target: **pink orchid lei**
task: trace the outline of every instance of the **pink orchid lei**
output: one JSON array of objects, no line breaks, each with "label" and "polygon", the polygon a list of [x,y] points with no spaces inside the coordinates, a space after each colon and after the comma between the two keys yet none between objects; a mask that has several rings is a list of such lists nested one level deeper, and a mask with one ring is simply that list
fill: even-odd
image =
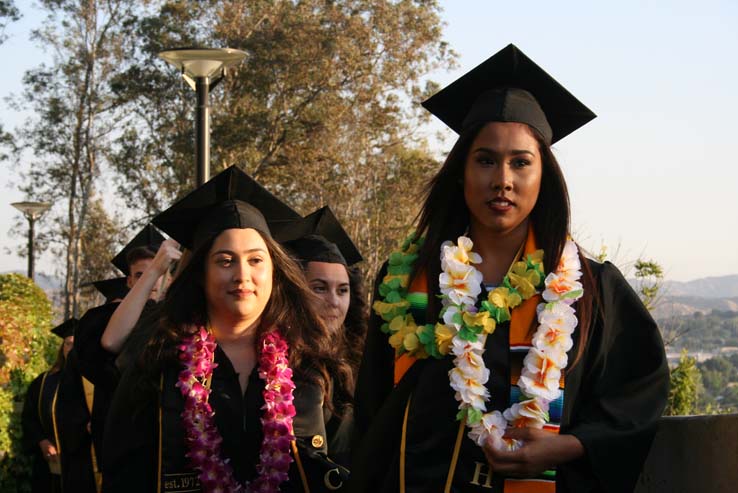
[{"label": "pink orchid lei", "polygon": [[289,467],[293,459],[290,454],[291,443],[294,439],[292,421],[296,413],[293,403],[294,384],[288,362],[288,343],[276,329],[264,335],[259,342],[259,375],[266,383],[263,393],[264,401],[262,423],[263,439],[260,452],[260,462],[257,466],[258,477],[244,488],[235,478],[230,464],[221,458],[222,438],[214,422],[214,412],[208,401],[210,393],[209,383],[215,366],[214,359],[216,343],[212,334],[201,327],[178,347],[184,368],[179,375],[177,385],[185,399],[184,409],[181,415],[185,432],[188,449],[186,456],[198,472],[202,488],[207,493],[244,492],[263,493],[278,492],[280,484],[287,480]]}]

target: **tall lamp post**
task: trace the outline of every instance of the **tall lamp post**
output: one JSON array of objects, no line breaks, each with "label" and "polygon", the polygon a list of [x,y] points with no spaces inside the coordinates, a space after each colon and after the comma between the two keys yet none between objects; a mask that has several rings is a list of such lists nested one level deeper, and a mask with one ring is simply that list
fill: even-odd
[{"label": "tall lamp post", "polygon": [[210,121],[209,93],[224,77],[228,68],[241,62],[247,54],[243,51],[229,48],[181,48],[160,52],[158,56],[178,69],[191,88],[195,90],[197,95],[197,100],[195,124],[195,148],[197,187],[209,181],[210,155]]},{"label": "tall lamp post", "polygon": [[34,278],[34,229],[35,221],[41,217],[49,208],[52,204],[39,202],[17,202],[10,204],[20,211],[21,211],[29,222],[28,245],[28,276],[33,282]]}]

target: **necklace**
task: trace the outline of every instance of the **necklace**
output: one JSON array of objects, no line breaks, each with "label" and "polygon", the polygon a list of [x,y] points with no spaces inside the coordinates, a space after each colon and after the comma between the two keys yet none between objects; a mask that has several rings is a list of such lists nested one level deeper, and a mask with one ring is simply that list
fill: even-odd
[{"label": "necklace", "polygon": [[209,331],[202,327],[185,339],[179,347],[179,356],[184,368],[180,371],[177,385],[185,399],[184,410],[181,414],[188,451],[186,455],[194,469],[198,470],[201,484],[205,492],[257,492],[261,493],[278,492],[281,483],[287,480],[289,467],[293,459],[290,454],[291,443],[294,439],[292,421],[296,413],[293,403],[294,384],[288,362],[288,344],[277,329],[262,336],[257,347],[259,351],[259,375],[265,382],[263,415],[261,419],[263,435],[256,480],[244,487],[235,479],[231,465],[221,458],[222,438],[214,421],[214,412],[208,401],[213,370],[218,365],[214,363],[216,340]]},{"label": "necklace", "polygon": [[[572,304],[582,296],[581,269],[576,244],[569,239],[566,243],[557,269],[543,280],[541,275],[543,254],[541,250],[514,264],[501,286],[491,291],[479,310],[475,307],[476,297],[465,279],[481,280],[481,273],[473,266],[483,260],[472,251],[473,243],[469,238],[461,236],[457,245],[447,242],[442,246],[441,259],[442,272],[439,278],[442,296],[442,316],[445,329],[450,335],[451,352],[454,356],[454,367],[449,373],[450,384],[459,403],[458,420],[464,420],[470,429],[468,436],[480,446],[489,443],[495,448],[513,450],[522,446],[517,440],[502,439],[507,426],[541,428],[549,419],[549,403],[560,396],[559,384],[562,372],[568,362],[567,351],[573,346],[572,335],[577,324],[577,319]],[[482,357],[487,336],[495,330],[496,324],[510,319],[510,310],[535,294],[541,287],[541,280],[545,286],[542,295],[544,301],[537,306],[538,327],[532,338],[532,346],[525,357],[518,385],[525,399],[502,411],[486,412],[486,403],[491,399],[486,384],[490,374]]]},{"label": "necklace", "polygon": [[[439,278],[442,306],[438,324],[418,326],[407,312],[410,304],[407,299],[409,275],[422,242],[410,237],[403,244],[401,250],[391,254],[387,273],[379,287],[379,294],[385,299],[374,302],[373,309],[385,320],[382,330],[390,335],[390,343],[398,356],[406,352],[417,358],[454,356],[454,367],[449,373],[449,379],[459,405],[458,420],[464,420],[470,428],[469,437],[480,446],[489,440],[497,448],[516,448],[521,444],[501,439],[507,426],[541,428],[549,419],[548,404],[560,396],[559,383],[561,372],[567,365],[567,351],[573,346],[571,335],[578,322],[571,305],[583,295],[577,245],[568,239],[556,271],[543,278],[543,251],[539,250],[514,263],[500,285],[490,292],[479,308],[474,305],[481,291],[482,275],[474,265],[482,262],[481,257],[472,251],[473,243],[467,236],[458,237],[457,244],[446,242],[441,247],[441,273]],[[540,291],[544,300],[537,308],[539,326],[532,339],[532,346],[525,358],[518,384],[525,399],[501,413],[497,411],[486,413],[486,405],[490,396],[486,386],[490,373],[482,358],[487,335],[493,332],[498,324],[510,321],[510,311]]]}]

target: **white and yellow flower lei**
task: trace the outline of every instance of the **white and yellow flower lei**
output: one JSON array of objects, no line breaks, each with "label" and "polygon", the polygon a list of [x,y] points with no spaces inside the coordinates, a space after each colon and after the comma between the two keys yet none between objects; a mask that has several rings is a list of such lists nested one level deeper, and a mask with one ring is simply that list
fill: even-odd
[{"label": "white and yellow flower lei", "polygon": [[[374,311],[384,319],[382,330],[390,335],[389,341],[398,356],[405,353],[417,358],[442,358],[450,353],[454,355],[454,368],[449,372],[450,382],[459,403],[458,420],[464,419],[470,428],[469,437],[480,446],[489,441],[497,448],[516,449],[520,444],[502,438],[508,426],[541,428],[549,419],[548,411],[549,403],[558,398],[561,373],[568,363],[567,352],[573,345],[572,337],[577,321],[572,304],[582,296],[581,267],[576,244],[570,240],[566,243],[557,269],[543,280],[543,251],[539,250],[514,264],[500,286],[491,291],[479,309],[474,305],[481,291],[482,275],[473,265],[481,262],[481,257],[472,251],[473,242],[462,235],[456,245],[446,241],[442,246],[439,282],[443,307],[440,321],[435,324],[417,325],[409,311],[409,277],[423,239],[407,238],[400,251],[391,253],[387,274],[378,288],[381,299],[373,304]],[[493,332],[498,324],[510,320],[510,311],[545,287],[542,296],[544,300],[537,308],[539,326],[532,339],[532,346],[524,360],[518,385],[526,399],[503,411],[486,412],[486,404],[490,397],[486,385],[490,374],[482,358],[487,335]]]},{"label": "white and yellow flower lei", "polygon": [[[436,328],[436,336],[450,342],[450,350],[454,357],[454,367],[449,373],[450,383],[459,402],[458,420],[465,419],[470,429],[468,436],[480,446],[489,442],[497,449],[516,449],[521,445],[513,440],[502,440],[507,426],[541,428],[549,420],[548,405],[560,396],[559,384],[562,371],[568,364],[567,351],[573,346],[572,335],[577,324],[577,319],[572,304],[582,296],[581,267],[576,244],[569,239],[566,243],[557,269],[545,278],[542,296],[544,300],[537,308],[539,326],[533,336],[531,348],[525,358],[518,385],[526,399],[513,405],[502,413],[498,411],[486,412],[486,404],[490,397],[486,384],[490,374],[482,358],[487,335],[493,332],[497,322],[509,321],[509,310],[534,294],[540,284],[537,266],[542,262],[542,252],[531,255],[525,261],[516,263],[501,286],[490,292],[481,309],[476,308],[475,303],[481,289],[482,275],[474,266],[482,261],[480,256],[472,252],[473,243],[469,238],[461,236],[456,246],[447,241],[442,245],[440,282],[443,326]],[[470,325],[481,329],[471,338],[469,331]]]}]

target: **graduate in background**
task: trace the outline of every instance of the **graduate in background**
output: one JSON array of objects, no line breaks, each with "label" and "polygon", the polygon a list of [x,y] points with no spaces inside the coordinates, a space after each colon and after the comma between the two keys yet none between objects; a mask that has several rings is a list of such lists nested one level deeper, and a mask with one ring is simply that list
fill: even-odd
[{"label": "graduate in background", "polygon": [[155,239],[157,243],[156,253],[144,267],[136,273],[137,277],[129,284],[130,290],[114,311],[108,321],[100,340],[102,346],[106,351],[117,355],[121,353],[137,323],[146,310],[150,309],[164,294],[167,283],[171,281],[170,270],[182,256],[179,245],[175,240],[165,239],[157,230],[155,238],[151,236],[151,231],[156,231],[153,225],[148,225],[147,229],[150,239]]},{"label": "graduate in background", "polygon": [[367,343],[356,389],[357,448],[352,463],[352,492],[627,492],[633,490],[667,399],[669,378],[662,340],[657,326],[621,273],[610,263],[601,264],[585,258],[570,236],[570,209],[565,180],[550,146],[594,118],[594,114],[513,45],[508,46],[422,104],[461,135],[443,165],[430,182],[414,233],[390,259],[378,275]]},{"label": "graduate in background", "polygon": [[120,373],[115,369],[114,362],[117,353],[106,348],[101,342],[106,326],[116,309],[132,287],[136,285],[152,263],[164,238],[151,224],[139,231],[135,236],[110,262],[126,276],[118,278],[94,282],[95,287],[105,295],[105,303],[86,312],[81,319],[75,340],[75,349],[79,358],[83,374],[96,385],[103,385],[114,388]]},{"label": "graduate in background", "polygon": [[22,416],[23,441],[26,449],[33,454],[32,493],[71,491],[84,493],[96,491],[93,463],[92,443],[89,431],[90,416],[84,392],[93,390],[89,382],[84,385],[73,352],[74,332],[78,323],[77,319],[72,318],[54,328],[52,332],[63,340],[58,353],[57,359],[52,368],[38,376],[31,384],[26,395]]},{"label": "graduate in background", "polygon": [[156,217],[153,223],[193,253],[173,281],[158,308],[159,316],[146,320],[155,324],[151,336],[120,380],[106,426],[103,488],[107,492],[237,491],[248,482],[254,491],[324,491],[324,476],[337,467],[325,457],[325,434],[322,407],[336,363],[336,351],[328,330],[314,310],[311,293],[300,270],[270,235],[270,224],[298,219],[299,215],[234,166],[216,176]]},{"label": "graduate in background", "polygon": [[366,334],[367,316],[363,280],[356,264],[363,260],[359,251],[327,205],[286,228],[283,244],[302,267],[309,287],[319,297],[320,303],[317,307],[319,313],[328,326],[341,350],[340,358],[348,363],[344,368],[349,371],[333,375],[330,404],[324,407],[329,454],[331,458],[345,467],[350,468],[350,444],[353,420],[353,397],[356,377]]},{"label": "graduate in background", "polygon": [[130,288],[139,283],[141,278],[155,259],[157,251],[164,238],[153,226],[147,225],[110,261],[126,276],[117,278],[92,282],[95,288],[103,294],[105,301],[102,305],[89,309],[80,319],[74,339],[75,351],[82,375],[95,385],[91,409],[91,428],[95,453],[95,465],[98,472],[102,470],[104,425],[112,397],[120,377],[120,373],[115,363],[117,354],[104,348],[101,341],[105,328],[116,309],[127,295]]}]

